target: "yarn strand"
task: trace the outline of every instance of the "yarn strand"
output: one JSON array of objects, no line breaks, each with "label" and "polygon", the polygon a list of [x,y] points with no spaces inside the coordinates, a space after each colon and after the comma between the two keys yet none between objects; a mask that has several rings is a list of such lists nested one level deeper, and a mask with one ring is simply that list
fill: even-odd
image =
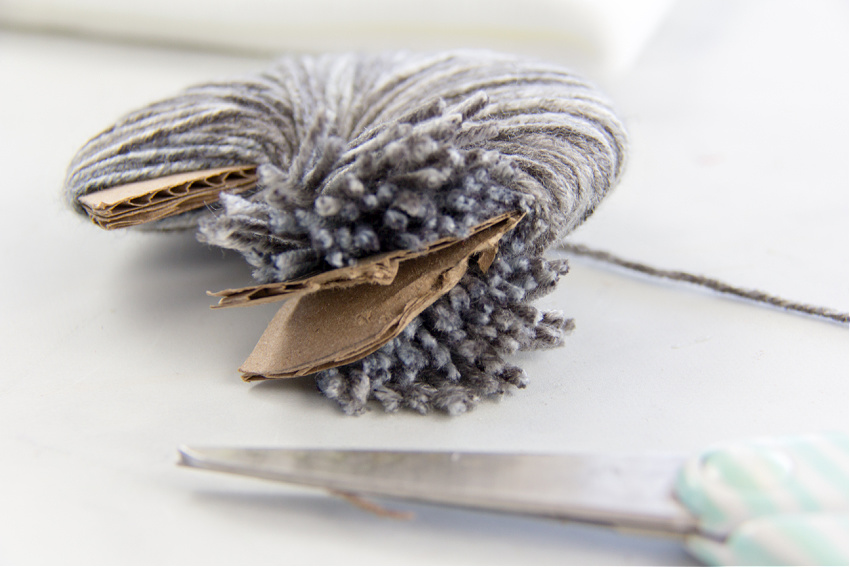
[{"label": "yarn strand", "polygon": [[758,303],[823,319],[847,325],[850,320],[850,314],[825,307],[796,302],[772,295],[759,290],[740,288],[712,278],[681,271],[659,269],[645,264],[624,259],[608,252],[594,249],[579,244],[563,243],[558,247],[565,252],[594,259],[601,262],[618,266],[636,272],[658,278],[674,281],[689,283],[721,293],[753,301]]}]

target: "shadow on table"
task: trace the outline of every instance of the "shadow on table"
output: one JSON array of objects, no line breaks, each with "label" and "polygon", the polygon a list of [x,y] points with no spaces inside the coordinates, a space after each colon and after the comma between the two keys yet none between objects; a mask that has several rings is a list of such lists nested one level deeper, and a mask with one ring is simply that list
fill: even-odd
[{"label": "shadow on table", "polygon": [[[206,507],[210,513],[224,514],[243,525],[254,526],[260,536],[266,532],[272,537],[297,537],[298,532],[317,530],[323,541],[338,542],[342,546],[351,540],[361,550],[372,545],[385,551],[379,556],[387,560],[386,552],[393,549],[423,549],[445,546],[438,554],[465,555],[481,550],[481,562],[499,562],[500,548],[510,547],[503,560],[509,562],[523,556],[532,562],[558,556],[560,562],[578,561],[584,564],[599,554],[599,561],[610,562],[615,555],[619,564],[697,565],[676,540],[623,533],[600,527],[388,500],[371,500],[387,510],[412,513],[413,519],[401,520],[377,515],[354,506],[342,499],[326,495],[320,491],[300,494],[300,489],[278,485],[288,493],[274,493],[275,486],[271,484],[269,490],[253,492],[198,491],[193,494],[198,505]],[[414,562],[434,560],[432,554],[422,555],[409,557]],[[369,558],[361,556],[357,560],[369,562]]]}]

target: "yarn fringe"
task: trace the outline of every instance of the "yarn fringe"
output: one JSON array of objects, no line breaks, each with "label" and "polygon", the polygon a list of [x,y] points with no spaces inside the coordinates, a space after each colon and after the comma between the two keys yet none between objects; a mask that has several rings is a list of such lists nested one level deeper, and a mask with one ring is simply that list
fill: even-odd
[{"label": "yarn fringe", "polygon": [[283,58],[262,74],[239,80],[201,85],[126,116],[81,149],[69,169],[65,187],[75,207],[79,196],[111,186],[172,174],[242,163],[258,165],[258,189],[251,194],[223,195],[216,205],[151,224],[155,229],[198,228],[200,241],[241,252],[259,283],[283,281],[352,264],[363,257],[400,249],[414,250],[443,237],[464,237],[479,222],[513,210],[524,211],[524,220],[501,240],[498,255],[486,274],[473,265],[456,288],[422,312],[401,334],[365,359],[316,374],[318,388],[349,414],[361,414],[374,399],[387,411],[409,408],[422,413],[437,410],[459,415],[480,401],[526,385],[526,374],[504,358],[518,350],[559,347],[574,323],[561,313],[536,310],[529,302],[552,290],[567,269],[566,262],[546,260],[544,251],[587,218],[619,178],[625,165],[626,133],[604,98],[586,82],[556,65],[478,50],[431,54],[338,55]]}]

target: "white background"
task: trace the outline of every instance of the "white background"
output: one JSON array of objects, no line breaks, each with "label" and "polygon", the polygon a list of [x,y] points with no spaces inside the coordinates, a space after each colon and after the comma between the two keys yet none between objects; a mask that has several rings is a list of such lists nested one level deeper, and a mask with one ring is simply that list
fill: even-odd
[{"label": "white background", "polygon": [[[65,167],[78,147],[123,113],[199,81],[263,68],[257,57],[103,41],[0,28],[0,165],[2,169],[0,321],[0,563],[497,563],[688,563],[677,543],[552,522],[402,504],[417,515],[408,523],[376,517],[321,493],[175,467],[178,444],[518,451],[696,452],[720,440],[848,428],[848,339],[846,327],[771,310],[688,287],[647,280],[578,259],[555,293],[540,302],[575,316],[578,327],[562,349],[516,357],[530,376],[530,386],[457,418],[376,411],[349,418],[319,394],[310,379],[246,385],[236,372],[277,307],[212,311],[204,291],[247,285],[251,275],[242,258],[197,244],[191,235],[103,232],[68,211],[60,194]],[[577,58],[555,44],[534,48],[553,61],[579,64],[610,93],[632,135],[632,156],[624,181],[572,240],[666,268],[688,270],[807,302],[848,309],[848,8],[846,2],[682,1],[675,5],[633,64],[615,71]],[[499,46],[481,37],[472,43]]]}]

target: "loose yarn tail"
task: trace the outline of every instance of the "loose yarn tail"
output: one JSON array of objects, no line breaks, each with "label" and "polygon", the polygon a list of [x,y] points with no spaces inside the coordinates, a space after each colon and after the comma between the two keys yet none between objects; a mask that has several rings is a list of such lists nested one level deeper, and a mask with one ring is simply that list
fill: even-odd
[{"label": "loose yarn tail", "polygon": [[850,322],[850,314],[825,307],[796,302],[772,295],[762,291],[737,287],[712,278],[681,271],[660,269],[641,263],[625,259],[605,251],[594,249],[578,244],[562,243],[559,249],[571,254],[587,257],[608,264],[617,266],[653,277],[692,284],[706,288],[719,293],[733,296],[770,306],[846,325]]}]

